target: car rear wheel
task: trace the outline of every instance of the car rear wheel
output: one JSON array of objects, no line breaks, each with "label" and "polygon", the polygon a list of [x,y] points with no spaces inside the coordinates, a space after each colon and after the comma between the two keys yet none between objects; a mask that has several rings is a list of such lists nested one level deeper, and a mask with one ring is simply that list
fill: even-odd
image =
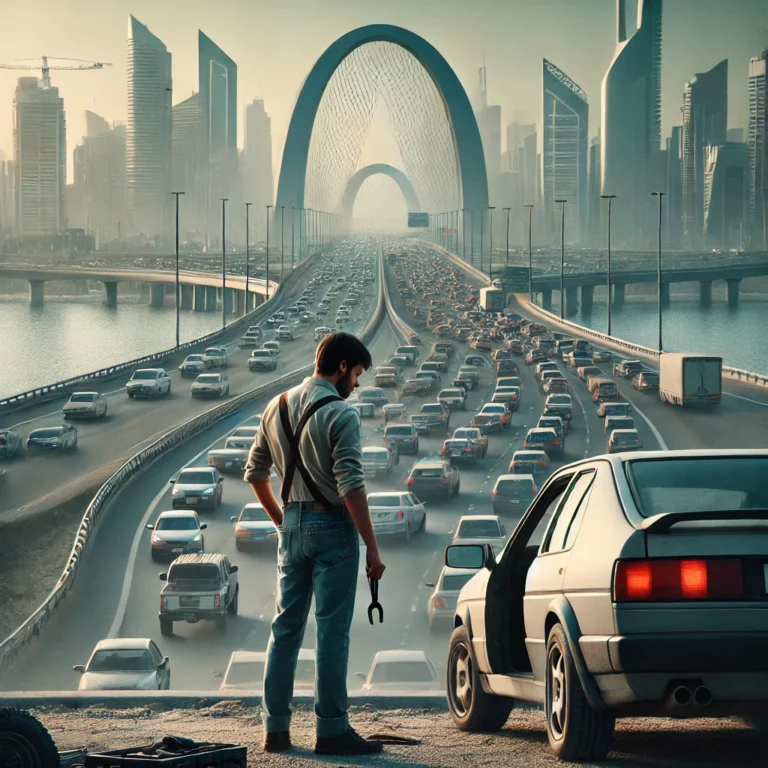
[{"label": "car rear wheel", "polygon": [[547,643],[545,703],[546,727],[550,748],[559,759],[566,761],[603,760],[606,756],[611,744],[615,723],[615,717],[606,711],[593,711],[586,698],[574,662],[572,654],[565,632],[560,624],[556,624],[550,632]]},{"label": "car rear wheel", "polygon": [[228,607],[228,612],[233,615],[237,615],[239,607],[239,589],[238,587],[234,598]]},{"label": "car rear wheel", "polygon": [[173,622],[168,619],[160,618],[160,627],[161,635],[165,636],[169,636],[173,635]]},{"label": "car rear wheel", "polygon": [[470,636],[465,626],[459,626],[454,629],[450,639],[447,676],[447,698],[449,709],[455,724],[462,731],[489,733],[497,732],[504,726],[514,706],[514,699],[492,695],[484,691],[477,672],[477,667]]},{"label": "car rear wheel", "polygon": [[52,768],[59,765],[59,755],[54,741],[46,728],[32,715],[24,710],[9,707],[0,709],[0,765],[9,766],[44,768]]}]

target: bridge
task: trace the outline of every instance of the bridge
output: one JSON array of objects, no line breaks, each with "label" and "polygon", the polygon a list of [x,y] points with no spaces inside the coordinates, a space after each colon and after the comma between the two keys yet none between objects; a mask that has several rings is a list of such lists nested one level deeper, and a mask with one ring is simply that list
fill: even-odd
[{"label": "bridge", "polygon": [[[149,285],[149,305],[155,307],[163,307],[165,300],[166,286],[176,284],[175,272],[167,270],[134,268],[84,268],[60,265],[54,266],[20,266],[0,265],[0,278],[27,280],[30,286],[30,304],[34,307],[44,306],[45,283],[49,281],[94,281],[103,283],[106,305],[111,308],[118,305],[118,284],[122,282],[143,283]],[[267,294],[267,283],[265,279],[247,278],[241,275],[227,275],[225,282],[220,273],[204,273],[188,271],[179,271],[180,308],[199,312],[216,310],[222,291],[227,313],[243,314],[262,304]],[[274,295],[278,284],[270,280],[269,295]]]}]

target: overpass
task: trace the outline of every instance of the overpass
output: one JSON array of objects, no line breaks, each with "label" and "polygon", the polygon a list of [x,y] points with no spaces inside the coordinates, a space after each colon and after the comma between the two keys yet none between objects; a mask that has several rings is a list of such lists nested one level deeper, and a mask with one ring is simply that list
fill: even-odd
[{"label": "overpass", "polygon": [[[714,281],[725,280],[727,289],[727,301],[730,307],[738,307],[740,282],[746,278],[768,275],[768,254],[753,254],[752,258],[742,259],[703,259],[697,263],[694,259],[686,259],[672,267],[665,267],[662,261],[661,292],[662,306],[668,306],[670,302],[670,287],[671,283],[699,282],[701,304],[706,307],[712,303],[712,286]],[[583,312],[590,313],[593,304],[594,290],[596,286],[606,285],[608,277],[607,270],[592,271],[585,269],[581,270],[571,262],[567,264],[563,279],[566,314],[573,314],[579,301]],[[649,283],[654,284],[658,281],[657,265],[645,264],[639,268],[626,268],[626,260],[620,260],[618,266],[612,258],[611,281],[613,307],[620,307],[624,304],[626,285],[631,284]],[[532,278],[533,292],[542,294],[542,308],[551,309],[553,291],[560,291],[561,279],[558,265],[557,271],[551,270],[543,274],[534,274]]]},{"label": "overpass", "polygon": [[[166,285],[176,285],[175,271],[144,268],[84,268],[64,265],[42,266],[0,265],[0,278],[27,280],[30,286],[30,305],[36,307],[43,307],[46,281],[96,281],[104,284],[105,304],[110,307],[118,306],[118,283],[123,282],[145,283],[149,285],[149,304],[154,307],[164,306]],[[181,309],[197,311],[215,311],[221,294],[223,281],[220,273],[202,273],[182,270],[179,275]],[[242,314],[262,304],[267,293],[267,280],[227,274],[223,300],[227,305],[227,310]],[[278,284],[270,280],[269,295],[274,295]]]}]

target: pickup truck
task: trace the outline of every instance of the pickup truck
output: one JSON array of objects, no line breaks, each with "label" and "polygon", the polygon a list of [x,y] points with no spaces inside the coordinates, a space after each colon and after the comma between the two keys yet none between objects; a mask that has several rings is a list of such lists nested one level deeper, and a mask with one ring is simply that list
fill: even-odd
[{"label": "pickup truck", "polygon": [[449,410],[466,410],[466,390],[462,387],[458,387],[441,390],[437,397],[438,402],[443,405]]},{"label": "pickup truck", "polygon": [[416,429],[419,434],[427,434],[432,430],[437,429],[449,432],[449,426],[450,416],[440,403],[429,403],[422,406],[419,414],[411,415],[410,422]]},{"label": "pickup truck", "polygon": [[408,379],[405,383],[403,391],[403,395],[425,395],[431,390],[432,386],[431,380],[425,379]]},{"label": "pickup truck", "polygon": [[182,555],[174,560],[167,573],[161,573],[159,578],[166,583],[161,592],[159,616],[161,635],[173,635],[173,622],[197,623],[202,620],[214,621],[219,632],[226,630],[227,614],[237,615],[239,596],[238,567],[231,564],[225,555],[201,553]]}]

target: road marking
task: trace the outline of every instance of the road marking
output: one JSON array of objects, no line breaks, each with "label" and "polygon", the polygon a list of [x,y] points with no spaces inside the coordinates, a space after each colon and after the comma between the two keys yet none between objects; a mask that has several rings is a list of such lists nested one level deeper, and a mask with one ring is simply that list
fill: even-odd
[{"label": "road marking", "polygon": [[631,403],[632,406],[645,422],[653,434],[662,450],[670,450],[659,431],[648,417],[627,395],[625,391],[623,395],[626,400]]},{"label": "road marking", "polygon": [[758,401],[731,393],[723,391],[721,395],[731,397],[745,401],[765,407],[768,407],[768,403]]},{"label": "road marking", "polygon": [[[123,624],[134,573],[141,537],[148,521],[160,504],[168,489],[164,483],[161,489],[151,502],[134,536],[125,573],[120,597],[113,622],[107,635],[108,639],[116,638]],[[182,466],[182,469],[191,465],[224,438],[220,436]],[[237,424],[235,428],[244,425],[254,417],[252,415]]]}]

